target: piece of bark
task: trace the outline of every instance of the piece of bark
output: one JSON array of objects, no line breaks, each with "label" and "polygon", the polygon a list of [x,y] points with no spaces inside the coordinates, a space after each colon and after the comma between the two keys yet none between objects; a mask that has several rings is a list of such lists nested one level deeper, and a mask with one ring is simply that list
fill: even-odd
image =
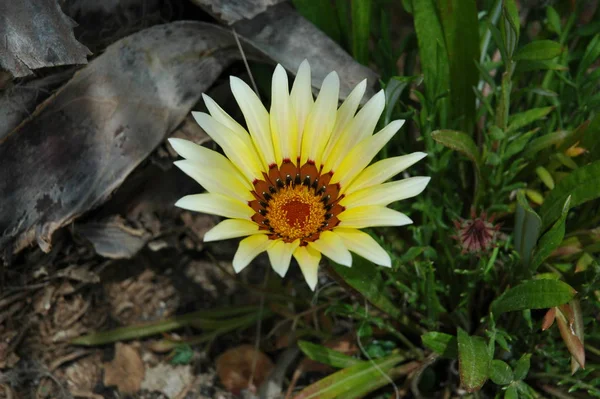
[{"label": "piece of bark", "polygon": [[298,67],[304,59],[308,60],[311,67],[313,87],[320,88],[325,77],[332,71],[336,71],[340,78],[340,96],[343,100],[360,81],[367,78],[368,84],[364,99],[370,98],[374,93],[372,88],[378,81],[378,75],[371,69],[358,63],[343,49],[339,45],[302,16],[288,4],[280,4],[269,8],[263,13],[250,20],[238,21],[233,27],[242,39],[280,64],[292,73],[296,73]]},{"label": "piece of bark", "polygon": [[284,1],[282,0],[192,0],[193,3],[201,7],[223,23],[230,25],[240,20],[253,18],[257,15],[263,12],[269,7]]},{"label": "piece of bark", "polygon": [[79,64],[87,64],[87,55],[91,54],[87,48],[76,40],[73,34],[74,22],[63,13],[56,0],[20,0],[16,1],[0,1],[0,63],[0,67],[10,72],[16,77],[31,75],[33,69],[62,65]]},{"label": "piece of bark", "polygon": [[81,214],[102,203],[123,181],[127,176],[188,114],[201,95],[239,54],[231,33],[215,25],[198,22],[177,22],[150,28],[116,42],[85,68],[77,73],[71,81],[38,108],[32,117],[0,141],[0,192],[2,196],[0,207],[0,253],[16,252],[35,240],[45,252],[50,250],[52,234]]}]

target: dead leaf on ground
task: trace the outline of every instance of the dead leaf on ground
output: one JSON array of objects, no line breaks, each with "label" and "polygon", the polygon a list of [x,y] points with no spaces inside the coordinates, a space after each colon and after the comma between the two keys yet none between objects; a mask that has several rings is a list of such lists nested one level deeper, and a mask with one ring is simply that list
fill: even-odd
[{"label": "dead leaf on ground", "polygon": [[246,389],[256,394],[257,389],[268,376],[274,366],[270,358],[262,352],[256,350],[254,346],[245,344],[228,350],[219,356],[216,361],[216,365],[217,373],[223,386],[229,391],[237,395],[242,390]]},{"label": "dead leaf on ground", "polygon": [[0,36],[2,40],[0,46],[0,67],[9,71],[16,77],[20,77],[32,74],[33,69],[62,65],[79,64],[87,64],[87,56],[92,53],[74,38],[73,28],[76,24],[64,14],[56,0],[20,0],[18,1],[6,1],[0,2]]},{"label": "dead leaf on ground", "polygon": [[133,394],[139,391],[145,375],[145,366],[137,350],[133,346],[121,343],[116,343],[115,348],[115,357],[110,363],[104,363],[104,379],[103,381],[105,386],[116,386],[118,390],[122,394]]},{"label": "dead leaf on ground", "polygon": [[378,76],[373,70],[356,62],[346,51],[288,4],[280,4],[269,8],[263,13],[250,20],[242,20],[233,25],[241,40],[248,43],[264,53],[272,59],[281,64],[289,71],[295,73],[301,62],[306,59],[310,62],[313,87],[320,88],[323,80],[331,71],[336,71],[340,78],[340,98],[344,99],[360,81],[367,79],[368,85],[364,98],[364,102],[374,94],[372,86],[378,83]]},{"label": "dead leaf on ground", "polygon": [[141,384],[141,388],[148,391],[153,392],[157,391],[162,393],[170,399],[175,398],[191,384],[194,378],[192,371],[192,367],[189,365],[180,365],[176,366],[164,363],[160,363],[155,366],[147,369],[145,377]]},{"label": "dead leaf on ground", "polygon": [[126,225],[125,220],[121,217],[117,216],[98,222],[91,222],[83,224],[77,224],[75,230],[91,242],[97,254],[110,259],[127,259],[133,257],[150,240],[151,236],[145,229],[137,229]]},{"label": "dead leaf on ground", "polygon": [[201,7],[221,21],[229,25],[244,19],[250,19],[263,12],[269,7],[284,1],[285,0],[193,0],[191,1]]},{"label": "dead leaf on ground", "polygon": [[185,117],[204,91],[208,89],[226,66],[239,56],[231,33],[214,25],[198,22],[175,22],[150,28],[116,42],[81,71],[54,96],[38,107],[33,117],[0,141],[0,191],[4,195],[0,216],[0,250],[12,245],[15,253],[36,239],[42,250],[50,251],[53,231],[69,223],[79,215],[103,202],[125,178]]}]

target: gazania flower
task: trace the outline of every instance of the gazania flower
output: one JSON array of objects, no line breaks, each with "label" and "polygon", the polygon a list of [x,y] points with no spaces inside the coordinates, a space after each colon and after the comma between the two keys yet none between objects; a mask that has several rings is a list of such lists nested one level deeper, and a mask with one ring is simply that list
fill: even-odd
[{"label": "gazania flower", "polygon": [[385,97],[382,90],[356,112],[366,88],[366,81],[360,82],[338,109],[339,79],[333,71],[324,80],[317,100],[312,99],[310,65],[305,60],[300,66],[290,93],[286,71],[278,64],[272,79],[272,98],[269,112],[248,85],[236,77],[231,77],[231,88],[244,116],[248,131],[234,120],[208,96],[203,97],[210,114],[193,112],[194,119],[222,149],[226,156],[184,140],[170,139],[171,146],[185,159],[174,163],[203,186],[207,192],[183,197],[175,204],[181,208],[221,216],[227,218],[205,234],[204,242],[243,237],[233,260],[235,272],[242,271],[260,252],[267,251],[273,269],[282,277],[286,274],[293,256],[297,261],[309,286],[315,288],[321,254],[343,265],[352,266],[351,251],[379,265],[391,267],[390,257],[369,235],[359,229],[375,226],[400,226],[413,223],[405,214],[385,207],[393,202],[420,194],[429,181],[429,177],[413,177],[388,183],[384,182],[423,158],[427,154],[415,153],[383,160],[368,166],[380,149],[390,140],[403,124],[402,120],[394,121],[377,133],[373,132],[385,105]]}]

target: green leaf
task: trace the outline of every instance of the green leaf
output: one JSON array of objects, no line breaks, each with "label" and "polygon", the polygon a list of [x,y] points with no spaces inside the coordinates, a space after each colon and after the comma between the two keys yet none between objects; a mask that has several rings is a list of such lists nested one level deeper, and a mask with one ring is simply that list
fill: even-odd
[{"label": "green leaf", "polygon": [[519,397],[517,389],[515,386],[509,386],[505,392],[504,397],[504,399],[518,399]]},{"label": "green leaf", "polygon": [[576,292],[574,289],[564,282],[557,280],[542,279],[540,280],[531,280],[520,284],[506,291],[492,303],[491,309],[495,316],[499,315],[506,312],[528,309],[545,309],[561,305],[567,303],[575,296]]},{"label": "green leaf", "polygon": [[563,178],[548,195],[540,209],[540,214],[542,218],[544,228],[546,228],[560,216],[567,198],[571,195],[571,206],[576,207],[586,202],[600,197],[600,160],[579,168],[570,173],[567,177]]},{"label": "green leaf", "polygon": [[360,360],[323,346],[306,341],[299,341],[298,346],[305,355],[312,360],[337,368],[347,368],[364,362]]},{"label": "green leaf", "polygon": [[560,35],[561,33],[561,26],[560,17],[556,10],[551,6],[546,7],[546,13],[548,21],[548,22],[550,26],[554,32]]},{"label": "green leaf", "polygon": [[517,380],[522,380],[526,377],[528,373],[530,368],[530,364],[531,354],[524,354],[517,362],[514,371],[514,379]]},{"label": "green leaf", "polygon": [[549,133],[535,139],[530,144],[524,154],[524,157],[528,158],[532,158],[538,152],[543,150],[553,145],[557,145],[561,143],[565,138],[569,136],[570,132],[565,130]]},{"label": "green leaf", "polygon": [[564,204],[561,216],[554,224],[551,229],[542,236],[538,243],[537,248],[530,266],[530,267],[534,272],[542,263],[561,243],[564,237],[566,220],[568,214],[571,197],[569,196]]},{"label": "green leaf", "polygon": [[545,186],[551,190],[555,187],[555,183],[553,178],[552,177],[552,176],[548,170],[542,166],[538,166],[535,170],[536,173]]},{"label": "green leaf", "polygon": [[555,107],[550,106],[548,107],[536,108],[530,109],[526,111],[520,113],[514,114],[510,117],[508,129],[510,131],[514,131],[519,129],[532,123],[542,119],[552,111]]},{"label": "green leaf", "polygon": [[582,82],[586,72],[592,64],[600,58],[600,34],[597,34],[589,43],[581,60],[577,69],[576,81],[580,83]]},{"label": "green leaf", "polygon": [[509,159],[513,156],[521,153],[534,135],[539,131],[539,127],[535,129],[522,134],[515,135],[513,140],[509,142],[509,144],[503,156],[505,160]]},{"label": "green leaf", "polygon": [[481,164],[481,159],[479,151],[475,143],[471,137],[465,133],[459,131],[449,130],[437,130],[431,133],[431,137],[436,141],[447,147],[459,152],[467,157],[474,162],[476,167],[479,168]]},{"label": "green leaf", "polygon": [[[445,44],[444,35],[441,23],[438,17],[438,12],[435,4],[435,0],[421,0],[412,2],[414,17],[414,22],[419,48],[419,54],[421,62],[421,67],[424,76],[427,98],[431,101],[449,90],[449,66]],[[448,101],[445,98],[441,108],[446,109]],[[446,119],[442,116],[442,120]]]},{"label": "green leaf", "polygon": [[558,62],[548,60],[534,61],[529,61],[521,60],[517,65],[515,69],[515,74],[520,73],[534,71],[543,70],[547,70],[564,71],[568,70],[568,67]]},{"label": "green leaf", "polygon": [[501,360],[494,359],[491,363],[491,369],[490,378],[495,384],[500,385],[506,385],[510,384],[513,380],[513,372],[509,365],[505,362]]},{"label": "green leaf", "polygon": [[331,1],[324,1],[316,2],[313,0],[291,0],[299,13],[315,25],[332,39],[339,43],[341,42],[341,33],[336,10]]},{"label": "green leaf", "polygon": [[533,61],[550,60],[560,55],[564,50],[563,46],[557,42],[549,40],[539,40],[537,41],[533,41],[522,47],[517,51],[514,57],[515,60],[522,60]]},{"label": "green leaf", "polygon": [[[502,17],[500,21],[500,26],[504,41],[504,46],[506,49],[508,55],[511,59],[518,43],[520,32],[520,24],[518,11],[515,0],[504,0],[503,2]],[[508,59],[503,60],[508,63]]]},{"label": "green leaf", "polygon": [[388,357],[376,360],[372,362],[363,362],[336,372],[308,386],[293,398],[296,399],[310,399],[359,398],[385,385],[389,384],[389,378],[386,373],[390,372],[393,366],[405,360],[404,356],[395,354]]},{"label": "green leaf", "polygon": [[458,359],[458,347],[457,338],[449,334],[438,332],[429,332],[422,335],[421,337],[423,345],[434,352],[439,354],[442,357],[452,359]]},{"label": "green leaf", "polygon": [[332,268],[343,281],[356,290],[372,304],[384,312],[395,318],[399,318],[402,314],[401,310],[394,305],[387,292],[384,281],[377,266],[363,258],[353,255],[353,260],[352,267],[348,267],[331,262]]},{"label": "green leaf", "polygon": [[459,328],[457,336],[459,360],[459,370],[462,387],[469,392],[473,392],[479,390],[489,377],[491,360],[487,348],[486,342],[482,337],[470,336],[463,330]]},{"label": "green leaf", "polygon": [[454,120],[459,122],[460,129],[466,132],[472,132],[475,124],[476,106],[475,94],[473,88],[477,86],[479,75],[476,65],[479,59],[479,26],[477,16],[477,8],[475,0],[437,0],[448,55],[450,78],[450,100],[451,116]]},{"label": "green leaf", "polygon": [[371,20],[372,0],[352,0],[352,5],[351,9],[352,17],[352,48],[354,58],[363,65],[367,65],[369,61],[369,43]]},{"label": "green leaf", "polygon": [[531,208],[522,190],[517,193],[517,205],[515,217],[515,225],[514,229],[515,241],[515,248],[520,255],[524,265],[528,266],[531,259],[532,252],[539,237],[542,222],[540,216]]}]

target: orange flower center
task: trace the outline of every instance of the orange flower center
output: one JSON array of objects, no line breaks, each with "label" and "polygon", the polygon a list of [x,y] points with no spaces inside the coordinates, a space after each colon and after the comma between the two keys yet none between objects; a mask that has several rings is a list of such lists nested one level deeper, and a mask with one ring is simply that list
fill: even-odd
[{"label": "orange flower center", "polygon": [[284,160],[280,166],[272,165],[268,173],[263,173],[264,180],[255,180],[253,194],[256,200],[248,202],[255,212],[251,219],[259,225],[261,230],[269,230],[269,239],[281,239],[288,243],[300,239],[300,245],[304,245],[319,238],[320,232],[331,229],[340,223],[336,216],[345,209],[337,203],[344,195],[339,196],[340,184],[329,184],[333,171],[322,175],[313,162],[309,161],[300,167],[288,160]]}]

